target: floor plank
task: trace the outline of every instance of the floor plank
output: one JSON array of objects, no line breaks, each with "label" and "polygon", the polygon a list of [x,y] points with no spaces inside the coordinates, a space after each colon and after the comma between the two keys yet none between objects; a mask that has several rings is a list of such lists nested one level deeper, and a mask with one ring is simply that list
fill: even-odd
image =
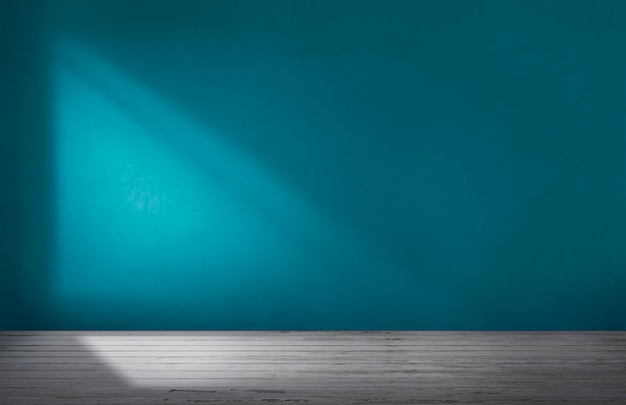
[{"label": "floor plank", "polygon": [[225,404],[235,403],[372,404],[567,404],[626,404],[626,332],[608,331],[581,332],[571,331],[549,332],[530,331],[430,332],[389,331],[371,332],[347,331],[343,332],[181,331],[9,331],[0,333],[0,404],[181,404],[202,403]]}]

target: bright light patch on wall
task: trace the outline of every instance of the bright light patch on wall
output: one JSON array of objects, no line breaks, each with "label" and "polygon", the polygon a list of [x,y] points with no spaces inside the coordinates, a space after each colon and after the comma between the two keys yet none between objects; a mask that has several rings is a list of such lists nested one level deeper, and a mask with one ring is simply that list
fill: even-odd
[{"label": "bright light patch on wall", "polygon": [[56,44],[55,100],[58,252],[55,290],[58,296],[67,299],[143,302],[151,305],[162,301],[172,305],[171,293],[188,294],[185,304],[194,303],[189,294],[205,301],[214,299],[219,285],[233,289],[253,288],[260,271],[284,271],[307,254],[314,255],[316,240],[347,239],[308,203],[295,195],[270,172],[252,159],[224,142],[226,137],[196,123],[157,94],[127,76],[124,72],[75,41],[65,40]]}]

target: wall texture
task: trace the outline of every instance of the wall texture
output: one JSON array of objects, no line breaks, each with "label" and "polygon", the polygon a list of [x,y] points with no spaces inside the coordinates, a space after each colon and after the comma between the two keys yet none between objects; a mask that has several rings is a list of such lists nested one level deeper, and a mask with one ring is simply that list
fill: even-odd
[{"label": "wall texture", "polygon": [[8,63],[2,65],[2,149],[0,328],[145,329],[626,329],[626,134],[625,130],[626,4],[621,1],[355,1],[349,0],[65,1],[17,3],[4,16],[16,41],[1,40]]}]

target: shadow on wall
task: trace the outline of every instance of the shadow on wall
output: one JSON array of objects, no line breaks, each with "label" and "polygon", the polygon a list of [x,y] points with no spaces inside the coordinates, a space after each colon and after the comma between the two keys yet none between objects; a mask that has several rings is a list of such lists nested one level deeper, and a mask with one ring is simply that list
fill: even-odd
[{"label": "shadow on wall", "polygon": [[58,328],[363,329],[623,329],[626,309],[622,296],[626,219],[624,215],[624,79],[623,30],[616,19],[624,6],[619,2],[397,2],[185,1],[174,7],[167,1],[71,1],[51,12],[54,38],[52,74],[57,162],[57,269],[50,285],[56,291]]},{"label": "shadow on wall", "polygon": [[2,57],[0,70],[0,190],[0,328],[33,328],[46,326],[45,310],[48,306],[48,285],[50,280],[54,241],[53,217],[54,213],[54,172],[51,153],[52,145],[48,107],[48,96],[46,31],[43,22],[42,3],[37,0],[4,2],[0,14],[0,24],[3,28],[3,34],[0,40],[0,53]]}]

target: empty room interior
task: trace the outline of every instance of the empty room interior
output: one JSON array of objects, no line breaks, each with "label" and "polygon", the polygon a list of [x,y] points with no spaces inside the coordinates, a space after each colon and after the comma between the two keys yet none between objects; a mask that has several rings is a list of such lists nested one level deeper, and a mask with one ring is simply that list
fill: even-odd
[{"label": "empty room interior", "polygon": [[561,404],[584,405],[626,404],[626,1],[615,0],[5,0],[0,7],[0,405],[257,404]]}]

